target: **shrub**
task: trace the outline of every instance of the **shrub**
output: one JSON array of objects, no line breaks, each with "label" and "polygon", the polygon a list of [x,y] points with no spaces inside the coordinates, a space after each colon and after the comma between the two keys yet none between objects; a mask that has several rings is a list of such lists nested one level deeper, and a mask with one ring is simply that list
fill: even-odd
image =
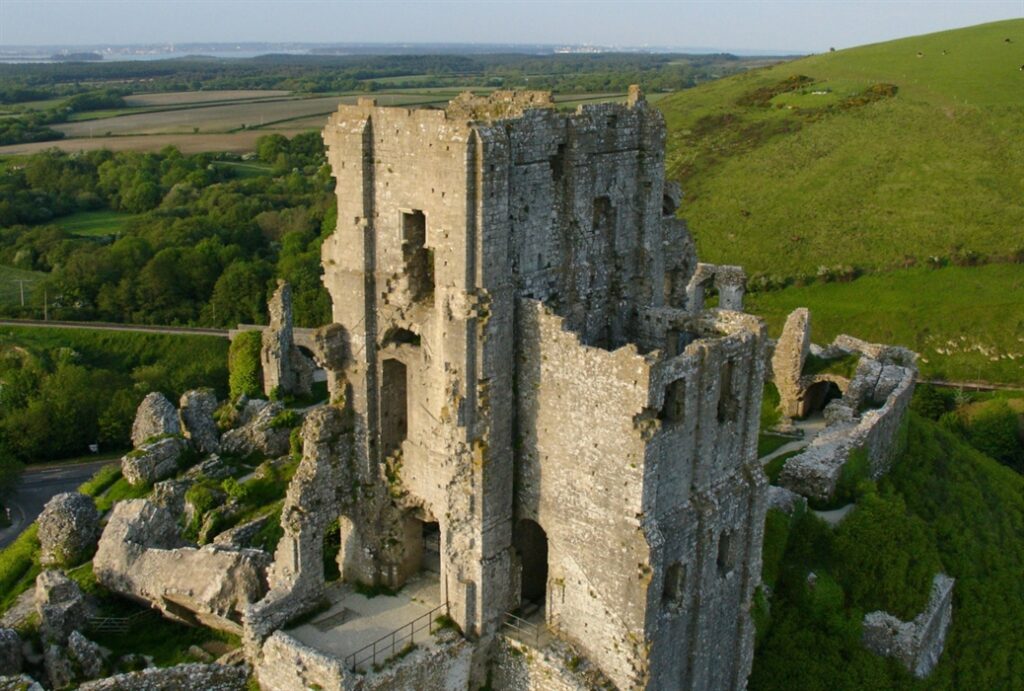
[{"label": "shrub", "polygon": [[248,331],[238,334],[231,344],[229,350],[229,386],[231,399],[235,400],[242,396],[255,397],[260,395],[262,383],[262,373],[260,357],[260,353],[262,346],[262,337],[260,331]]}]

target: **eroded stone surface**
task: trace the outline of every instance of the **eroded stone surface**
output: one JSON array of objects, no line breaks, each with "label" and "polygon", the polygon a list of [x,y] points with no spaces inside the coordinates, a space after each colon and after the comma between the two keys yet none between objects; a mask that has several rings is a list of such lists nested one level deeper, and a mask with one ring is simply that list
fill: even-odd
[{"label": "eroded stone surface", "polygon": [[890,614],[879,611],[866,614],[863,621],[863,645],[875,654],[897,658],[915,677],[924,678],[931,673],[943,652],[946,635],[952,619],[952,605],[955,580],[944,574],[938,574],[934,577],[929,602],[921,613],[910,622],[905,622]]},{"label": "eroded stone surface", "polygon": [[179,470],[179,459],[186,448],[186,442],[179,436],[170,436],[161,438],[142,444],[124,456],[121,461],[122,474],[127,481],[133,485],[151,484],[174,475]]},{"label": "eroded stone surface", "polygon": [[90,608],[78,584],[58,570],[47,570],[40,573],[36,580],[35,598],[36,610],[40,618],[40,633],[43,640],[58,645],[63,645],[73,631],[83,629],[91,613]]},{"label": "eroded stone surface", "polygon": [[9,628],[0,628],[0,676],[7,676],[16,675],[20,673],[22,666],[22,643],[16,631]]},{"label": "eroded stone surface", "polygon": [[86,683],[79,687],[80,691],[244,691],[247,687],[249,670],[246,666],[238,667],[209,664],[190,663],[167,668],[153,668],[114,676]]},{"label": "eroded stone surface", "polygon": [[178,435],[181,431],[178,414],[172,403],[161,392],[152,392],[145,397],[137,410],[136,417],[133,424],[131,438],[134,447],[138,448],[152,438],[164,435]]},{"label": "eroded stone surface", "polygon": [[240,419],[240,426],[226,432],[221,439],[221,449],[224,453],[242,456],[257,453],[271,457],[286,454],[289,449],[290,428],[284,426],[274,427],[274,418],[285,410],[281,402],[249,401],[243,410]]},{"label": "eroded stone surface", "polygon": [[75,492],[69,492],[56,495],[47,503],[38,519],[38,537],[40,544],[40,563],[44,566],[74,566],[89,558],[95,549],[100,533],[99,515],[92,498]]},{"label": "eroded stone surface", "polygon": [[293,333],[291,287],[286,281],[280,281],[268,305],[269,317],[269,325],[262,333],[261,359],[264,391],[266,395],[288,395],[303,396],[310,394],[312,382],[312,376],[315,365],[295,346]]},{"label": "eroded stone surface", "polygon": [[185,438],[190,441],[197,451],[204,454],[219,452],[220,434],[213,416],[218,404],[216,396],[211,388],[186,391],[181,397],[179,404],[179,413],[182,432]]},{"label": "eroded stone surface", "polygon": [[161,610],[165,616],[190,624],[201,624],[241,634],[242,611],[247,605],[260,599],[266,590],[265,571],[268,559],[265,553],[255,550],[237,550],[211,544],[201,548],[181,545],[176,522],[170,512],[145,500],[134,500],[117,503],[102,536],[93,564],[97,580],[111,590],[147,602]]}]

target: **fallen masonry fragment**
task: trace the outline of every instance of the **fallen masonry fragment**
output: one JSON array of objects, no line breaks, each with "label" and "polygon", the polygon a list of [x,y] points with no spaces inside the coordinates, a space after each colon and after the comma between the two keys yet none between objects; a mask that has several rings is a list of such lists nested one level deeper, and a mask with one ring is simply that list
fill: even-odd
[{"label": "fallen masonry fragment", "polygon": [[116,503],[101,539],[92,565],[97,581],[111,590],[147,603],[161,610],[167,617],[192,625],[200,624],[235,633],[242,633],[242,612],[247,605],[260,599],[266,590],[265,571],[267,565],[266,554],[257,550],[235,549],[221,545],[207,545],[201,548],[186,545],[180,537],[175,517],[166,509],[142,499]]}]

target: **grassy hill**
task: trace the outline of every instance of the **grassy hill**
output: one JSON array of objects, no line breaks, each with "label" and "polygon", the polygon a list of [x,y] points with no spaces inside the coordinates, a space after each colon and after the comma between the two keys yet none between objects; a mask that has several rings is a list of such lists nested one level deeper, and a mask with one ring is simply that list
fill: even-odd
[{"label": "grassy hill", "polygon": [[[840,331],[919,348],[926,357],[926,373],[1024,383],[1024,367],[1007,358],[1024,344],[1024,324],[1013,317],[1023,313],[1024,205],[1024,70],[1024,22],[1023,18],[817,55],[730,77],[675,94],[659,102],[669,124],[668,174],[682,181],[686,194],[681,214],[688,219],[703,261],[744,265],[755,289],[777,289],[754,297],[751,307],[778,323],[793,306],[813,307],[821,341]],[[888,273],[886,277],[838,285],[828,281],[863,273]],[[965,340],[978,347],[961,353]],[[978,267],[988,263],[1012,263],[1003,267]],[[959,269],[925,270],[954,264]]]},{"label": "grassy hill", "polygon": [[731,77],[678,93],[658,103],[669,124],[668,167],[687,192],[682,209],[696,236],[701,255],[706,261],[742,263],[750,273],[762,272],[783,277],[813,275],[820,265],[850,264],[875,270],[974,252],[987,256],[1009,257],[1024,250],[1024,149],[1018,142],[1024,119],[1024,20],[1012,20],[818,55]]}]

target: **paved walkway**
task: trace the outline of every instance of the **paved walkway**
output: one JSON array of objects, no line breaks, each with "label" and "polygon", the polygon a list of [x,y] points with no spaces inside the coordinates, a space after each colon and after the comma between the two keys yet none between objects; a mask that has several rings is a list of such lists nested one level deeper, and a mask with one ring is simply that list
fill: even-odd
[{"label": "paved walkway", "polygon": [[802,449],[808,446],[814,439],[825,427],[825,421],[823,416],[819,414],[803,420],[793,420],[793,426],[803,432],[803,436],[785,444],[759,459],[763,466],[778,457],[790,452]]},{"label": "paved walkway", "polygon": [[[401,651],[409,642],[409,624],[420,618],[415,624],[414,641],[417,647],[433,648],[434,638],[429,634],[427,613],[442,603],[439,580],[436,574],[425,572],[409,583],[396,595],[368,598],[355,592],[349,585],[341,584],[328,592],[332,607],[311,621],[287,631],[292,636],[304,644],[343,660],[383,637],[388,637],[377,646],[376,663],[381,663],[393,655],[391,634],[395,633],[394,653]],[[359,670],[366,671],[374,665],[372,649],[359,654]],[[441,613],[428,617],[431,621]]]},{"label": "paved walkway", "polygon": [[834,526],[838,525],[855,506],[853,502],[838,509],[823,511],[819,511],[815,510],[814,513],[831,525]]}]

